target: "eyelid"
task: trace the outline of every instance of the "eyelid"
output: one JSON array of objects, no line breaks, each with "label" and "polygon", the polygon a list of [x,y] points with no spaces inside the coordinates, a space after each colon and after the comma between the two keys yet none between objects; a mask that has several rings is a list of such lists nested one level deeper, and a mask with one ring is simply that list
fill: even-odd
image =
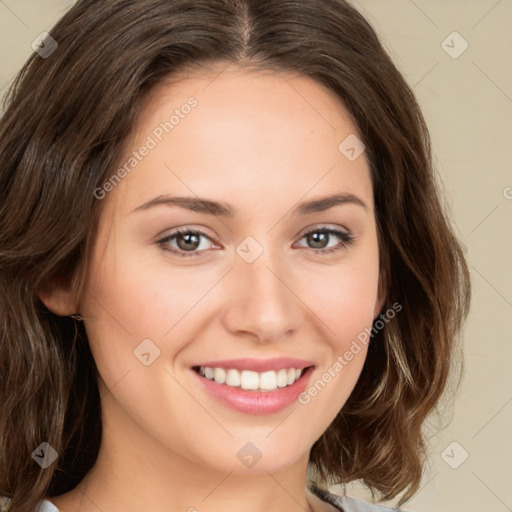
[{"label": "eyelid", "polygon": [[348,228],[344,227],[346,226],[341,226],[337,225],[333,226],[328,224],[324,224],[320,223],[321,224],[314,224],[301,230],[297,236],[299,239],[313,231],[342,231],[350,236],[351,232]]}]

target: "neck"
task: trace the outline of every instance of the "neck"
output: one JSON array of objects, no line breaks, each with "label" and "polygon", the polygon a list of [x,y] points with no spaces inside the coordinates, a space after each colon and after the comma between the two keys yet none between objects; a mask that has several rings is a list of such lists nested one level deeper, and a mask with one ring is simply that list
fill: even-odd
[{"label": "neck", "polygon": [[146,509],[155,512],[238,512],[242,510],[249,512],[308,512],[318,510],[319,500],[306,490],[306,478],[309,454],[303,454],[290,466],[280,469],[260,467],[246,470],[239,462],[232,468],[215,468],[198,459],[194,460],[160,443],[126,415],[122,418],[117,415],[114,407],[109,405],[108,414],[103,413],[103,425],[102,440],[97,460],[94,466],[75,489],[64,495],[49,499],[63,512],[96,512],[100,510],[112,512],[139,512]]}]

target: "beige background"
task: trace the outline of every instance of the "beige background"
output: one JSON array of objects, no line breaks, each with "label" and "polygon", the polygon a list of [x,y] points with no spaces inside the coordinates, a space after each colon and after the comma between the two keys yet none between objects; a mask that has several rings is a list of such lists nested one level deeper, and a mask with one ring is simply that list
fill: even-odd
[{"label": "beige background", "polygon": [[[510,266],[512,250],[512,0],[358,0],[353,2],[363,12],[377,30],[398,66],[414,89],[431,130],[434,152],[459,234],[467,249],[474,290],[474,298],[465,338],[466,373],[448,426],[431,438],[430,470],[425,474],[422,490],[403,509],[412,512],[501,512],[512,510],[512,371],[512,274]],[[30,43],[41,32],[49,29],[73,2],[62,0],[0,0],[0,95],[31,51]],[[464,39],[469,45],[466,51],[454,59],[443,48],[442,42],[455,31],[462,36],[450,36],[443,46],[455,55],[463,49]],[[350,492],[359,497],[367,496],[356,485]],[[469,456],[462,462],[465,451]]]}]

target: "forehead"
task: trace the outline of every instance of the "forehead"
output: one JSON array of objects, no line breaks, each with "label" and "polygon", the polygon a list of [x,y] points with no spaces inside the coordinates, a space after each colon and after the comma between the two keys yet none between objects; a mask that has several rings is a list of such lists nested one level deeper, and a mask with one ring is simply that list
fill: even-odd
[{"label": "forehead", "polygon": [[[231,64],[226,67],[215,66],[204,69],[196,69],[171,76],[156,86],[147,97],[133,135],[138,138],[146,134],[163,120],[168,120],[175,109],[179,111],[191,97],[196,100],[199,108],[194,108],[194,114],[186,124],[195,130],[212,126],[209,135],[218,127],[244,128],[242,135],[249,133],[254,140],[269,139],[270,135],[285,138],[297,136],[305,139],[346,130],[356,134],[358,130],[345,106],[332,91],[313,78],[288,71],[257,70],[252,68],[241,68]],[[266,131],[258,131],[262,124],[266,127]],[[179,137],[179,133],[173,133],[173,138]],[[240,132],[234,130],[233,137]]]},{"label": "forehead", "polygon": [[231,65],[174,76],[158,85],[147,98],[128,144],[124,164],[133,152],[147,145],[151,148],[122,181],[112,193],[121,197],[126,210],[135,208],[142,200],[164,193],[178,192],[207,197],[225,198],[226,194],[243,199],[249,192],[263,202],[279,194],[298,200],[310,191],[313,196],[339,190],[365,195],[365,201],[371,207],[371,182],[365,155],[350,162],[338,147],[348,137],[358,136],[357,127],[344,106],[332,92],[312,78],[285,72],[246,70]]}]

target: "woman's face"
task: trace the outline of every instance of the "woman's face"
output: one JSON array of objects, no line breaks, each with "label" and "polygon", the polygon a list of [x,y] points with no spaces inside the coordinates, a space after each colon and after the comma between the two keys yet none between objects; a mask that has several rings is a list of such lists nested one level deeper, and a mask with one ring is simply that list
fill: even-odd
[{"label": "woman's face", "polygon": [[[367,348],[359,342],[360,350],[350,360],[344,356],[362,331],[370,327],[382,304],[378,299],[379,259],[372,190],[368,162],[356,138],[358,130],[330,92],[311,79],[284,74],[245,72],[232,68],[220,69],[193,74],[181,81],[158,86],[137,124],[118,177],[96,194],[105,202],[97,238],[91,254],[85,289],[78,304],[101,379],[104,437],[121,450],[145,450],[223,471],[275,471],[307,458],[312,445],[327,428],[352,392],[364,362]],[[239,377],[244,388],[258,386],[273,390],[240,389]],[[291,386],[297,372],[292,369],[302,369],[302,377]],[[335,195],[347,201],[324,200]]]}]

